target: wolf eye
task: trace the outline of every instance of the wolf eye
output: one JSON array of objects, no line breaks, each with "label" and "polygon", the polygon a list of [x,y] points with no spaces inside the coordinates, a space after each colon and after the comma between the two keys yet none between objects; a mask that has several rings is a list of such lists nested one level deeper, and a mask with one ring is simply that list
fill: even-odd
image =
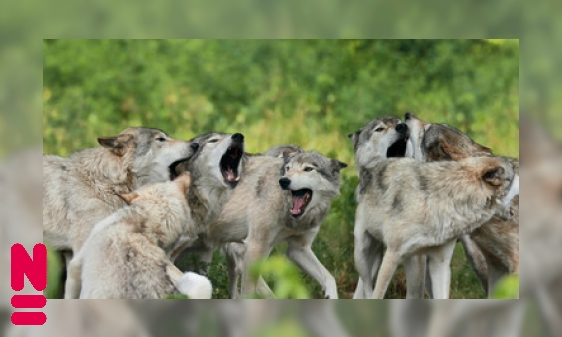
[{"label": "wolf eye", "polygon": [[313,170],[313,168],[311,167],[305,167],[304,170],[305,172],[309,172]]},{"label": "wolf eye", "polygon": [[382,127],[380,127],[374,130],[377,132],[380,132],[384,130],[384,128]]},{"label": "wolf eye", "polygon": [[167,139],[163,137],[159,137],[155,139],[160,142],[165,142],[166,140]]},{"label": "wolf eye", "polygon": [[218,142],[218,139],[212,139],[207,142],[209,143],[214,143]]}]

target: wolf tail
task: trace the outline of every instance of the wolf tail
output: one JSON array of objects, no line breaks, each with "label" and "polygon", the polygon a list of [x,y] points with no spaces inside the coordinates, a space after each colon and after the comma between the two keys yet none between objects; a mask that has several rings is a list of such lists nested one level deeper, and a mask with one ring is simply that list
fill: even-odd
[{"label": "wolf tail", "polygon": [[176,287],[181,293],[187,295],[191,299],[211,299],[212,293],[212,285],[210,281],[207,277],[191,272],[186,272],[180,279]]}]

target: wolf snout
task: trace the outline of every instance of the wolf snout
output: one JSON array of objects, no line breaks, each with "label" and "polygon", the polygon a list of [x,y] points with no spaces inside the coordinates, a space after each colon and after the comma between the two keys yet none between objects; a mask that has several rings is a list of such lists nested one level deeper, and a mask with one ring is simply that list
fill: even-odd
[{"label": "wolf snout", "polygon": [[199,143],[191,143],[190,146],[193,151],[197,151],[199,148],[200,147]]},{"label": "wolf snout", "polygon": [[279,179],[279,183],[282,188],[283,189],[287,189],[291,182],[290,179],[286,178],[287,177],[283,177]]},{"label": "wolf snout", "polygon": [[402,133],[406,133],[408,129],[408,127],[405,123],[401,123],[396,126],[396,131]]},{"label": "wolf snout", "polygon": [[232,135],[232,139],[235,141],[243,142],[242,141],[244,140],[244,136],[240,133],[236,133]]}]

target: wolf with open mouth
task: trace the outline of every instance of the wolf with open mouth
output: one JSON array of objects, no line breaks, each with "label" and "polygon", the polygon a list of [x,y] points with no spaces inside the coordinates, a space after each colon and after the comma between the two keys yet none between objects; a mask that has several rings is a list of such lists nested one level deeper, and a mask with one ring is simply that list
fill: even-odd
[{"label": "wolf with open mouth", "polygon": [[[383,298],[397,265],[404,262],[407,282],[407,298],[423,298],[425,271],[425,254],[429,255],[431,260],[450,259],[457,238],[476,229],[495,215],[507,221],[513,216],[510,211],[510,202],[519,192],[518,176],[514,172],[513,166],[508,160],[497,157],[482,157],[468,158],[458,162],[443,162],[421,163],[411,158],[387,158],[392,154],[413,156],[413,146],[408,140],[410,134],[408,126],[395,117],[385,117],[376,119],[350,137],[353,142],[360,181],[356,194],[358,203],[354,229],[355,244],[354,251],[355,264],[361,279],[353,298]],[[450,268],[447,264],[429,264],[434,298],[449,298]],[[373,292],[372,281],[376,275],[377,282]],[[387,249],[383,254],[384,245]]]},{"label": "wolf with open mouth", "polygon": [[72,254],[80,249],[96,223],[124,206],[125,202],[117,194],[128,193],[145,185],[172,180],[175,176],[171,173],[178,164],[189,159],[198,151],[199,145],[193,142],[173,139],[166,132],[155,128],[134,127],[123,130],[118,136],[97,138],[100,146],[74,152],[67,158],[47,154],[43,156],[43,232],[44,242],[57,251],[63,252],[67,263],[72,258]]},{"label": "wolf with open mouth", "polygon": [[[198,239],[194,244],[190,242],[188,246],[180,246],[171,256],[172,261],[176,260],[181,270],[193,269],[202,274],[207,274],[207,268],[200,269],[185,264],[191,254],[198,254],[198,261],[208,265],[211,261],[214,249],[219,247],[208,238],[208,226],[219,214],[243,175],[245,159],[245,152],[244,136],[239,133],[232,134],[211,132],[194,138],[189,141],[199,144],[199,151],[190,159],[175,167],[175,175],[187,171],[191,173],[192,184],[188,196],[188,201],[192,214]],[[226,249],[227,261],[235,260],[235,256],[230,256],[229,251],[235,252],[240,249]],[[236,268],[236,263],[228,263],[229,269]]]},{"label": "wolf with open mouth", "polygon": [[335,280],[318,259],[312,250],[311,246],[330,207],[333,198],[339,194],[340,186],[340,171],[346,164],[313,151],[305,152],[289,151],[296,154],[282,158],[266,156],[250,156],[245,164],[245,174],[224,207],[220,216],[210,226],[210,237],[219,242],[244,242],[246,247],[245,258],[245,271],[242,281],[242,294],[246,297],[255,293],[271,297],[271,290],[260,277],[257,282],[249,277],[248,267],[261,258],[266,258],[277,244],[286,241],[288,245],[287,256],[312,277],[320,283],[327,298],[338,298]]}]

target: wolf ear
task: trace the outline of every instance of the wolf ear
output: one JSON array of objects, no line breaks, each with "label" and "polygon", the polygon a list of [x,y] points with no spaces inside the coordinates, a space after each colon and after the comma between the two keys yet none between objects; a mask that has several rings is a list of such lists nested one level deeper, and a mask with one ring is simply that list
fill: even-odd
[{"label": "wolf ear", "polygon": [[174,179],[174,181],[177,185],[182,193],[185,195],[189,192],[189,190],[191,183],[191,177],[189,172],[187,171],[184,172]]},{"label": "wolf ear", "polygon": [[354,146],[355,147],[357,143],[359,136],[362,131],[362,129],[360,129],[353,133],[349,134],[348,133],[348,137],[352,142]]},{"label": "wolf ear", "polygon": [[114,153],[120,156],[123,156],[126,150],[126,148],[130,141],[132,140],[133,136],[129,134],[123,134],[113,137],[98,137],[98,143],[103,147],[111,149]]},{"label": "wolf ear", "polygon": [[295,153],[291,153],[291,151],[283,151],[282,154],[282,158],[285,164],[286,163],[287,163],[289,159],[290,158],[297,154]]},{"label": "wolf ear", "polygon": [[490,154],[492,154],[492,150],[489,148],[477,143],[474,144],[479,148],[480,151]]},{"label": "wolf ear", "polygon": [[122,194],[118,194],[118,196],[122,199],[129,205],[131,205],[131,203],[140,195],[136,192],[130,192],[132,193]]},{"label": "wolf ear", "polygon": [[356,131],[356,132],[348,134],[347,137],[354,143],[361,132],[362,130],[360,129]]},{"label": "wolf ear", "polygon": [[485,171],[482,177],[483,180],[494,186],[499,186],[503,183],[502,182],[501,176],[505,173],[505,169],[501,166],[497,166],[497,167],[492,168]]},{"label": "wolf ear", "polygon": [[347,167],[348,166],[347,164],[336,159],[331,159],[331,162],[332,168],[336,170],[336,171],[340,171],[342,169]]}]

